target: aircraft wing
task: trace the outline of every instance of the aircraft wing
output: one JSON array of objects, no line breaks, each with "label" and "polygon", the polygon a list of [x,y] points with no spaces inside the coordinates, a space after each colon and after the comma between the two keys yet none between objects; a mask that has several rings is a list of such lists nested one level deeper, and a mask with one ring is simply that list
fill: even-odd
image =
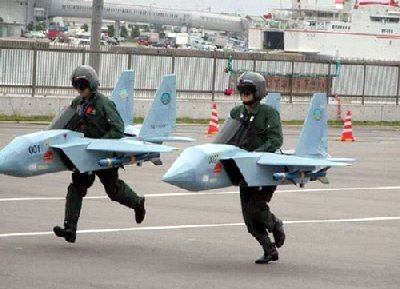
[{"label": "aircraft wing", "polygon": [[51,148],[55,148],[63,150],[75,147],[83,147],[87,146],[90,142],[89,139],[83,138],[72,138],[67,142],[59,144],[52,144],[48,146]]},{"label": "aircraft wing", "polygon": [[[159,145],[151,143],[135,140],[130,138],[116,139],[98,139],[82,138],[80,139],[73,139],[65,143],[50,145],[50,147],[62,150],[67,157],[80,172],[89,172],[107,168],[112,166],[116,166],[141,161],[152,160],[160,162],[159,157],[160,153],[169,152],[173,151],[175,148],[163,145]],[[120,156],[115,156],[116,152]]]},{"label": "aircraft wing", "polygon": [[292,155],[286,155],[271,153],[263,153],[257,162],[257,164],[262,165],[285,166],[292,166],[309,167],[322,166],[326,167],[341,166],[347,166],[351,164],[343,162],[332,161],[327,159],[322,158],[318,158],[300,157]]},{"label": "aircraft wing", "polygon": [[98,151],[112,152],[119,153],[133,154],[150,153],[159,153],[170,152],[176,149],[176,148],[163,145],[159,145],[147,142],[140,141],[128,138],[121,139],[93,139],[87,147],[87,150]]},{"label": "aircraft wing", "polygon": [[161,142],[159,143],[166,142],[193,142],[194,140],[194,139],[189,137],[173,136],[168,136],[164,137],[160,136],[161,137],[151,137],[145,138],[145,141],[156,143]]},{"label": "aircraft wing", "polygon": [[67,151],[71,149],[84,148],[90,151],[99,151],[113,153],[140,154],[145,153],[159,153],[170,152],[176,149],[176,148],[163,145],[159,145],[127,138],[121,139],[94,139],[82,138],[81,140],[68,142],[67,143],[51,145],[50,147],[60,149],[64,151]]},{"label": "aircraft wing", "polygon": [[[234,155],[229,157],[222,157],[221,160],[228,159],[232,159],[238,161],[248,159],[257,159],[256,163],[259,165],[270,166],[293,166],[306,167],[327,166],[331,167],[336,166],[347,166],[352,164],[338,161],[332,161],[328,159],[320,158],[299,157],[292,155],[286,155],[274,153],[258,152],[239,152]],[[350,160],[349,158],[344,160]]]},{"label": "aircraft wing", "polygon": [[325,158],[300,157],[292,155],[286,155],[275,153],[253,152],[238,152],[233,155],[225,157],[221,157],[220,159],[224,166],[227,173],[234,172],[229,178],[236,180],[244,180],[250,186],[256,186],[275,185],[287,183],[299,184],[302,186],[309,180],[318,180],[327,183],[326,172],[330,167],[345,166],[351,165],[349,163],[332,161]]}]

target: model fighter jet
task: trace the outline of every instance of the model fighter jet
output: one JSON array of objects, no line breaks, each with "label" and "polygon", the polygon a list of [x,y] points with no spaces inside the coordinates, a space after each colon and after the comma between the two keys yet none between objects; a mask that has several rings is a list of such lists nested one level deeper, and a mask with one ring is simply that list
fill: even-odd
[{"label": "model fighter jet", "polygon": [[88,172],[129,164],[140,164],[145,161],[151,161],[157,165],[161,164],[160,153],[171,152],[175,148],[160,144],[165,141],[189,141],[193,139],[182,137],[170,137],[169,134],[176,129],[176,75],[167,75],[163,77],[162,82],[156,93],[155,98],[142,126],[132,126],[133,109],[134,71],[130,70],[123,72],[113,92],[112,98],[124,121],[126,138],[118,139],[93,139],[84,137],[82,133],[62,129],[71,118],[75,111],[69,107],[53,120],[48,129],[34,133],[18,136],[0,151],[0,173],[17,177],[28,177],[70,169]]},{"label": "model fighter jet", "polygon": [[327,136],[327,99],[325,93],[316,93],[312,99],[297,146],[294,153],[286,153],[280,150],[275,153],[257,152],[248,152],[235,146],[225,144],[232,138],[240,123],[235,120],[228,118],[222,130],[216,137],[214,143],[199,145],[186,148],[172,165],[163,177],[163,181],[190,191],[197,191],[221,188],[236,185],[261,186],[289,184],[299,184],[302,188],[306,182],[319,180],[323,183],[327,183],[327,170],[332,167],[349,165],[353,159],[331,158],[328,153]]}]

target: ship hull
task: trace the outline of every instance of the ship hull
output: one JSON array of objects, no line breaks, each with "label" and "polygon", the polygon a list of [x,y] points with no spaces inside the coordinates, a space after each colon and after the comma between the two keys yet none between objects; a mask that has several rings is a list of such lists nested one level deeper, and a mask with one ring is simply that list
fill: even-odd
[{"label": "ship hull", "polygon": [[394,61],[400,61],[400,35],[383,35],[363,33],[345,33],[326,31],[300,30],[284,30],[284,48],[285,52],[296,52],[313,54],[335,58],[349,58]]}]

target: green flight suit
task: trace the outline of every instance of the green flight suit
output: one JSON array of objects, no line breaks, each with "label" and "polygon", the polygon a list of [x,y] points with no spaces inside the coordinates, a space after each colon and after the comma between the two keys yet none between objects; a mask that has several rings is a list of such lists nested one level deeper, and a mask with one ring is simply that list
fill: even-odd
[{"label": "green flight suit", "polygon": [[279,113],[273,108],[267,105],[256,102],[252,107],[252,112],[249,114],[244,105],[239,105],[233,108],[230,113],[231,118],[240,121],[242,125],[231,141],[231,143],[236,143],[236,145],[248,151],[265,152],[274,152],[281,147],[283,143],[283,139]]},{"label": "green flight suit", "polygon": [[[124,182],[118,178],[118,168],[114,168],[101,170],[90,173],[81,173],[72,167],[73,172],[72,175],[72,183],[69,185],[66,199],[64,227],[76,230],[79,217],[82,205],[83,198],[95,180],[95,175],[99,178],[104,187],[107,194],[112,201],[116,201],[132,209],[137,207],[141,198]],[[92,98],[86,101],[80,96],[76,97],[71,105],[77,112],[65,128],[84,133],[84,137],[95,138],[122,138],[124,131],[124,126],[123,121],[118,112],[114,103],[109,99],[97,91]]]},{"label": "green flight suit", "polygon": [[[231,118],[241,121],[241,126],[233,137],[228,143],[235,145],[248,151],[267,152],[274,152],[282,146],[283,139],[279,113],[270,106],[256,102],[252,107],[251,113],[248,112],[244,105],[240,105],[233,108],[230,114]],[[260,243],[266,253],[270,252],[272,247],[272,243],[268,236],[268,231],[272,232],[275,224],[275,215],[271,213],[268,204],[277,186],[251,187],[244,185],[240,185],[240,195],[241,207],[244,221],[250,234]]]}]

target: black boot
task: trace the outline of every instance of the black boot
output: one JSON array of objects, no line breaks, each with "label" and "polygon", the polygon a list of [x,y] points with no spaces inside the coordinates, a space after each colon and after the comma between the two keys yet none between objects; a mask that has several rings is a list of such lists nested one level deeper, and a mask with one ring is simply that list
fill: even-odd
[{"label": "black boot", "polygon": [[276,247],[279,248],[282,246],[283,246],[285,239],[285,233],[283,227],[283,223],[280,219],[275,217],[274,228],[272,232],[272,233],[274,237]]},{"label": "black boot", "polygon": [[145,198],[143,197],[141,197],[138,204],[136,208],[134,208],[135,214],[135,219],[138,224],[140,224],[144,219],[146,212],[144,202],[145,204]]},{"label": "black boot", "polygon": [[63,228],[59,226],[55,226],[53,229],[53,231],[57,237],[59,237],[64,238],[67,242],[74,243],[76,240],[76,230],[72,228],[66,226]]},{"label": "black boot", "polygon": [[264,255],[255,261],[256,264],[266,264],[270,262],[271,261],[276,261],[279,259],[279,255],[277,249],[276,251],[275,245],[271,244],[271,246],[266,250],[264,250]]}]

